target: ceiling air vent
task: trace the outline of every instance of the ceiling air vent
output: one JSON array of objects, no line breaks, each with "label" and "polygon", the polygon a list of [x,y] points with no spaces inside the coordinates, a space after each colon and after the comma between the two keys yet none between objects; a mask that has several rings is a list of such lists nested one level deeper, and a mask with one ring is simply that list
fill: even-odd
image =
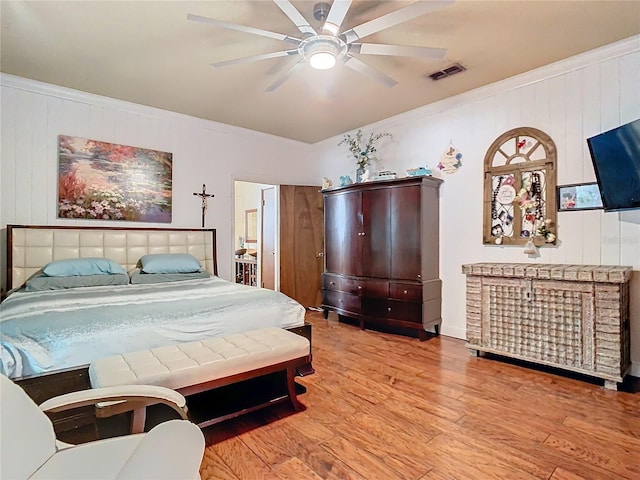
[{"label": "ceiling air vent", "polygon": [[425,76],[430,78],[435,81],[448,77],[466,70],[466,68],[461,65],[456,63],[451,65],[448,67],[442,70],[426,75]]}]

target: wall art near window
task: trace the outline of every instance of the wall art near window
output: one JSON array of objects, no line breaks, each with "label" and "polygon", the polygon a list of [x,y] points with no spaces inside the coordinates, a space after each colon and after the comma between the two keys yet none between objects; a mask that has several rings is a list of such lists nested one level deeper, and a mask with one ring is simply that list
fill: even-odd
[{"label": "wall art near window", "polygon": [[63,135],[58,136],[58,218],[90,219],[164,223],[171,223],[172,213],[172,154],[164,152]]},{"label": "wall art near window", "polygon": [[556,201],[556,148],[552,139],[546,133],[534,128],[522,127],[507,131],[498,137],[489,148],[485,156],[484,165],[484,205],[483,244],[525,245],[529,240],[551,244],[555,243]]},{"label": "wall art near window", "polygon": [[462,165],[462,155],[451,143],[446,152],[442,154],[439,163],[437,164],[437,168],[446,174],[455,174]]},{"label": "wall art near window", "polygon": [[583,210],[602,209],[603,205],[601,196],[598,185],[595,181],[591,183],[584,183],[558,186],[558,211],[570,211]]}]

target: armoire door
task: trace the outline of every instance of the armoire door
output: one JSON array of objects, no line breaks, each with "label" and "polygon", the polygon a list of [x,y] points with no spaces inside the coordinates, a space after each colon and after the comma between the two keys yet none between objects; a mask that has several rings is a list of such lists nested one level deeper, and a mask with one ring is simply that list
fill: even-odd
[{"label": "armoire door", "polygon": [[321,286],[321,277],[324,267],[324,218],[323,197],[320,191],[321,186],[280,185],[280,291],[306,307],[317,306],[322,303]]},{"label": "armoire door", "polygon": [[362,228],[359,236],[362,246],[361,275],[367,277],[388,278],[390,273],[391,255],[390,244],[390,198],[392,188],[379,188],[362,192]]},{"label": "armoire door", "polygon": [[326,272],[340,273],[346,275],[360,276],[362,272],[362,264],[361,260],[362,250],[362,225],[361,192],[347,192],[325,196],[325,236]]},{"label": "armoire door", "polygon": [[[421,185],[412,185],[390,189],[390,243],[392,255],[390,255],[391,261],[391,278],[402,280],[421,280]],[[431,252],[432,255],[437,255],[437,252]],[[438,229],[438,224],[433,227]],[[428,251],[423,253],[429,255]]]}]

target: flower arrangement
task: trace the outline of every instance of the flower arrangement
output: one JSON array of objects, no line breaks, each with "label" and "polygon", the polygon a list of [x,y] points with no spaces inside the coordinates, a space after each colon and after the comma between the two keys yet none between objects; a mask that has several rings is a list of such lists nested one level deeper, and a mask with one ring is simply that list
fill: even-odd
[{"label": "flower arrangement", "polygon": [[552,219],[548,219],[542,220],[537,220],[536,223],[535,236],[543,237],[546,243],[550,243],[554,242],[556,238],[555,234],[551,230]]},{"label": "flower arrangement", "polygon": [[376,149],[375,144],[384,137],[392,137],[391,133],[386,132],[375,134],[372,132],[364,145],[362,145],[362,131],[359,129],[354,136],[349,134],[345,134],[342,140],[338,144],[338,146],[347,143],[349,150],[356,160],[358,169],[362,170],[371,163],[373,156],[377,149]]}]

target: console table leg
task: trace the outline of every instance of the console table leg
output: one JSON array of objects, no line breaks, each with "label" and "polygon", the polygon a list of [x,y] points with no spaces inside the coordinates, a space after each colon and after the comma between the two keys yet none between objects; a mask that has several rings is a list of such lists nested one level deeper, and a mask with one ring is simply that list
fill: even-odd
[{"label": "console table leg", "polygon": [[480,351],[475,349],[468,349],[470,355],[473,356],[479,357],[480,355]]},{"label": "console table leg", "polygon": [[613,390],[617,391],[618,387],[618,383],[616,381],[606,380],[604,382],[604,388],[609,390]]},{"label": "console table leg", "polygon": [[328,319],[329,314],[329,310],[325,308],[324,310],[323,308],[323,315],[324,319]]}]

